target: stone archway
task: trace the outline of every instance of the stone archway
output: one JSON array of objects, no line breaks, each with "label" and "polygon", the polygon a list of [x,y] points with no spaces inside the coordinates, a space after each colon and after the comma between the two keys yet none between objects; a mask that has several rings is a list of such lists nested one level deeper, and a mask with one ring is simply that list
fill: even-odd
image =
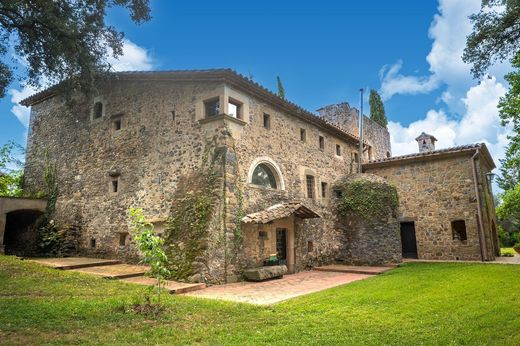
[{"label": "stone archway", "polygon": [[[15,224],[17,219],[23,219],[23,212],[27,213],[26,216],[29,215],[35,216],[37,214],[42,214],[45,210],[47,201],[43,199],[17,198],[6,197],[0,197],[0,254],[3,254],[5,249],[4,243],[4,239],[6,228],[6,224],[8,220],[8,213]],[[16,232],[16,227],[14,223],[9,233]],[[21,214],[16,213],[18,210]],[[26,221],[18,221],[24,223]],[[16,237],[14,235],[9,235]]]}]

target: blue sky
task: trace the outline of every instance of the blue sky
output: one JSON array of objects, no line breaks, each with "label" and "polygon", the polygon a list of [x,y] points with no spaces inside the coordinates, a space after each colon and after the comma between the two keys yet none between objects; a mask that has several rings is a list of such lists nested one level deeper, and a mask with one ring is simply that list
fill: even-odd
[{"label": "blue sky", "polygon": [[[109,11],[108,22],[126,33],[125,57],[113,62],[117,70],[140,69],[196,69],[230,67],[254,79],[271,90],[276,90],[276,75],[281,76],[288,99],[312,111],[324,105],[346,101],[357,107],[360,87],[377,89],[384,96],[394,155],[417,151],[414,137],[423,131],[433,133],[439,140],[439,148],[482,141],[488,144],[496,160],[502,156],[508,130],[500,127],[495,103],[507,88],[502,77],[508,66],[498,66],[489,71],[492,75],[481,84],[470,77],[469,67],[461,62],[460,55],[471,27],[467,16],[479,9],[480,0],[420,1],[399,0],[391,1],[289,1],[282,3],[278,1],[247,2],[243,1],[217,1],[177,2],[152,0],[152,20],[139,27],[131,22],[126,11],[118,9]],[[28,110],[12,103],[32,92],[14,83],[8,96],[0,101],[0,145],[11,139],[24,145]]]}]

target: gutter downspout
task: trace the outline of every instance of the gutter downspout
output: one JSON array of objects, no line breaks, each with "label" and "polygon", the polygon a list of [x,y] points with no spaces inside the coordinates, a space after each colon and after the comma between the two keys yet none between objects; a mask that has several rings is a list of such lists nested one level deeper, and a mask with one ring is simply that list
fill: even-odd
[{"label": "gutter downspout", "polygon": [[481,257],[481,261],[486,261],[486,256],[484,251],[485,241],[482,233],[483,221],[481,206],[480,194],[479,193],[477,176],[476,159],[479,154],[479,149],[477,148],[475,153],[472,157],[472,168],[474,180],[475,190],[477,202],[477,207],[478,221],[477,230],[479,238]]}]

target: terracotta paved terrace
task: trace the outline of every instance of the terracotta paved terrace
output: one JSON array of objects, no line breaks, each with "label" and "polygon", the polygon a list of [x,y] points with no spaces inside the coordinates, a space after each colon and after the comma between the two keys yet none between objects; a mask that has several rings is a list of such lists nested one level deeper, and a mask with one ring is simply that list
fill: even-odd
[{"label": "terracotta paved terrace", "polygon": [[280,279],[276,279],[262,282],[241,282],[214,286],[198,291],[187,293],[188,296],[198,297],[238,302],[249,303],[263,305],[269,305],[278,303],[288,299],[315,292],[371,277],[374,276],[368,274],[346,273],[322,271],[314,271],[316,270],[287,275]]}]

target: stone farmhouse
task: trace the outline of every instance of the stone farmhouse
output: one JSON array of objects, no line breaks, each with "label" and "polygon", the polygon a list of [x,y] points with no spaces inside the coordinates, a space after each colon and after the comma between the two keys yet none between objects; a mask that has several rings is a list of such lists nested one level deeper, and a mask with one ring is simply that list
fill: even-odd
[{"label": "stone farmhouse", "polygon": [[[485,144],[476,144],[435,151],[435,137],[423,133],[417,139],[420,151],[416,154],[392,157],[388,130],[364,116],[363,157],[358,157],[358,111],[345,103],[327,106],[311,113],[281,98],[249,79],[229,69],[116,73],[99,85],[97,97],[74,96],[74,105],[68,106],[53,87],[23,100],[23,104],[32,107],[25,169],[26,189],[36,191],[44,190],[43,175],[47,160],[56,165],[59,192],[54,219],[61,226],[79,228],[78,251],[90,255],[129,258],[136,255],[129,236],[129,207],[140,207],[159,234],[165,234],[172,206],[184,200],[178,191],[192,195],[200,192],[197,186],[191,186],[188,177],[205,164],[209,145],[214,148],[210,155],[218,164],[218,194],[207,230],[199,239],[184,238],[180,243],[179,252],[195,241],[200,252],[189,258],[190,280],[216,282],[238,280],[243,269],[264,265],[273,254],[293,272],[336,261],[364,264],[399,262],[403,258],[491,261],[498,253],[495,212],[488,178],[494,164]],[[364,172],[394,184],[399,194],[399,214],[393,226],[377,231],[360,231],[338,226],[335,208],[337,199],[341,197],[335,185],[346,176],[358,172],[360,161]],[[7,214],[6,234],[9,230],[9,218]]]}]

